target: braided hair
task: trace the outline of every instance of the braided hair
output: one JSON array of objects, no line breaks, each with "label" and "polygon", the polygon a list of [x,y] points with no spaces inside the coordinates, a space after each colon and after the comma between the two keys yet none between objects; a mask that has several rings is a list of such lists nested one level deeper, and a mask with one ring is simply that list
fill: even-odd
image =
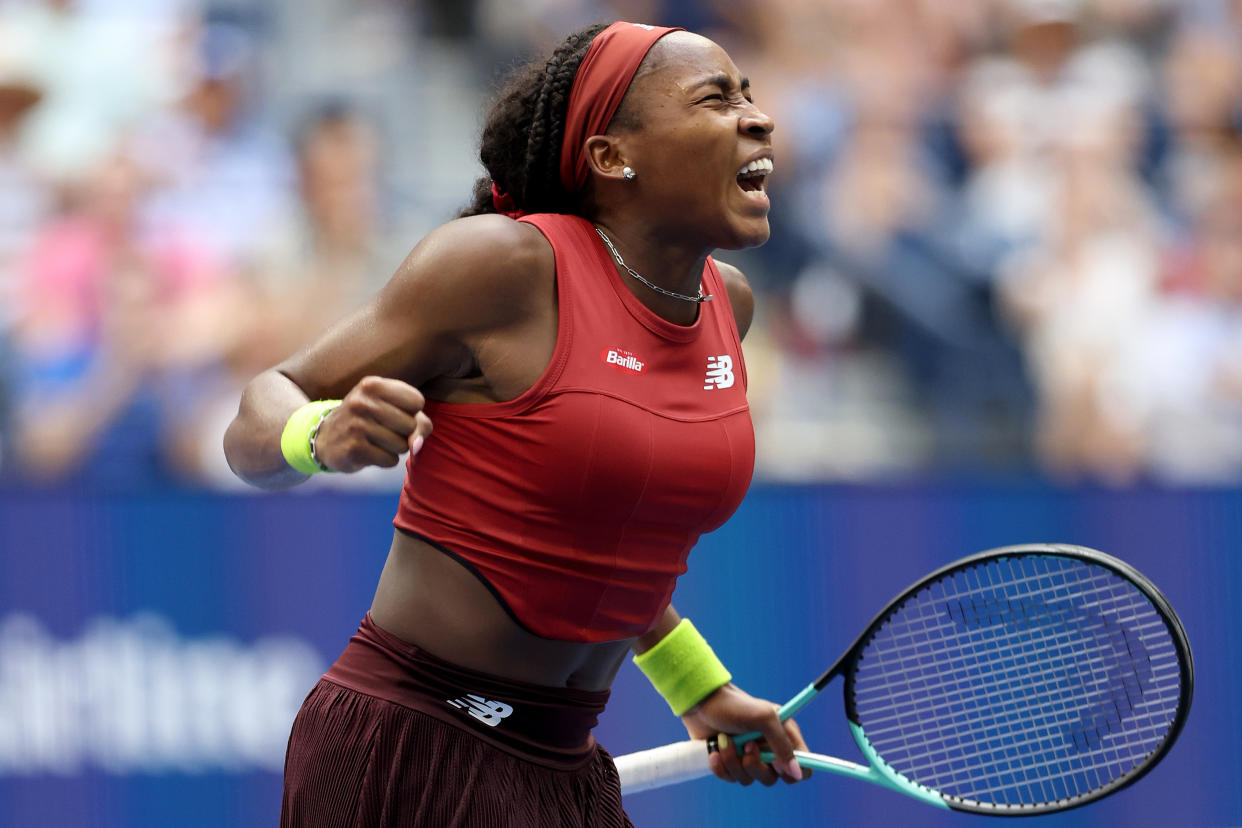
[{"label": "braided hair", "polygon": [[606,24],[595,24],[570,35],[560,44],[545,64],[531,63],[507,85],[489,111],[482,133],[479,156],[488,175],[476,180],[471,204],[461,211],[460,217],[497,212],[492,199],[491,187],[493,181],[525,212],[575,212],[576,198],[564,189],[560,176],[560,157],[569,97],[578,68],[593,39],[606,28]]}]

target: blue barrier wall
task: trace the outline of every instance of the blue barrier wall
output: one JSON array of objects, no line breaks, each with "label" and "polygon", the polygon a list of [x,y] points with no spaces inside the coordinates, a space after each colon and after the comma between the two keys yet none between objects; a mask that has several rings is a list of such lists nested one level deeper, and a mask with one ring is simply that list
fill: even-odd
[{"label": "blue barrier wall", "polygon": [[[231,497],[172,493],[121,497],[10,493],[0,496],[0,826],[122,828],[274,825],[279,806],[280,762],[290,718],[315,677],[334,658],[365,611],[390,539],[393,496],[296,495]],[[1190,722],[1170,756],[1136,787],[1065,816],[1031,819],[1031,825],[1242,825],[1242,757],[1237,750],[1242,674],[1236,609],[1242,596],[1242,491],[1058,490],[1036,485],[866,487],[755,487],[733,521],[698,546],[674,601],[708,635],[742,687],[781,701],[825,668],[891,596],[930,569],[972,551],[1016,542],[1056,540],[1094,546],[1126,559],[1153,579],[1180,612],[1196,655],[1197,691]],[[894,794],[823,774],[803,786],[741,789],[709,779],[631,797],[626,805],[637,826],[795,825],[806,820],[848,826],[961,825],[977,818],[934,812]],[[617,754],[683,738],[684,731],[631,665],[624,667],[596,735]],[[850,758],[855,751],[842,725],[839,693],[830,691],[799,716],[813,748]]]}]

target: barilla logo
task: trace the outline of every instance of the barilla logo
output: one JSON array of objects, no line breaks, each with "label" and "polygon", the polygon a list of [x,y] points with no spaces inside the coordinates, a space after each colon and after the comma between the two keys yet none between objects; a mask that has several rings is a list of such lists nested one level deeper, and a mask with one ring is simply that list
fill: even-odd
[{"label": "barilla logo", "polygon": [[638,358],[635,354],[626,350],[617,348],[607,348],[600,352],[602,360],[607,364],[615,366],[620,370],[631,373],[640,374],[646,369],[646,363]]}]

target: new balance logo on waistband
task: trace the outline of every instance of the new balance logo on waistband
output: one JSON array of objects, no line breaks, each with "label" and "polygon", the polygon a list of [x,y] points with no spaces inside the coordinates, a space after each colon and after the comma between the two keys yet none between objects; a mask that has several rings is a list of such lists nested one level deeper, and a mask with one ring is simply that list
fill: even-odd
[{"label": "new balance logo on waistband", "polygon": [[486,699],[475,694],[468,694],[454,700],[447,700],[447,703],[457,708],[465,710],[472,716],[490,727],[495,727],[513,712],[513,706],[500,702]]},{"label": "new balance logo on waistband", "polygon": [[704,390],[725,389],[732,387],[735,380],[731,355],[708,356],[707,367],[704,383]]}]

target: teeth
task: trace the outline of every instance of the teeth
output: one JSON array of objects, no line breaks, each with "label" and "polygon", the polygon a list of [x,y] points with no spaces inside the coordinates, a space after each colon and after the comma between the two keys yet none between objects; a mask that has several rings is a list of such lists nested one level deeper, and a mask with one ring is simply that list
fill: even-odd
[{"label": "teeth", "polygon": [[753,174],[758,174],[763,175],[770,174],[773,170],[773,161],[769,158],[763,158],[748,163],[742,166],[737,173],[738,176]]}]

